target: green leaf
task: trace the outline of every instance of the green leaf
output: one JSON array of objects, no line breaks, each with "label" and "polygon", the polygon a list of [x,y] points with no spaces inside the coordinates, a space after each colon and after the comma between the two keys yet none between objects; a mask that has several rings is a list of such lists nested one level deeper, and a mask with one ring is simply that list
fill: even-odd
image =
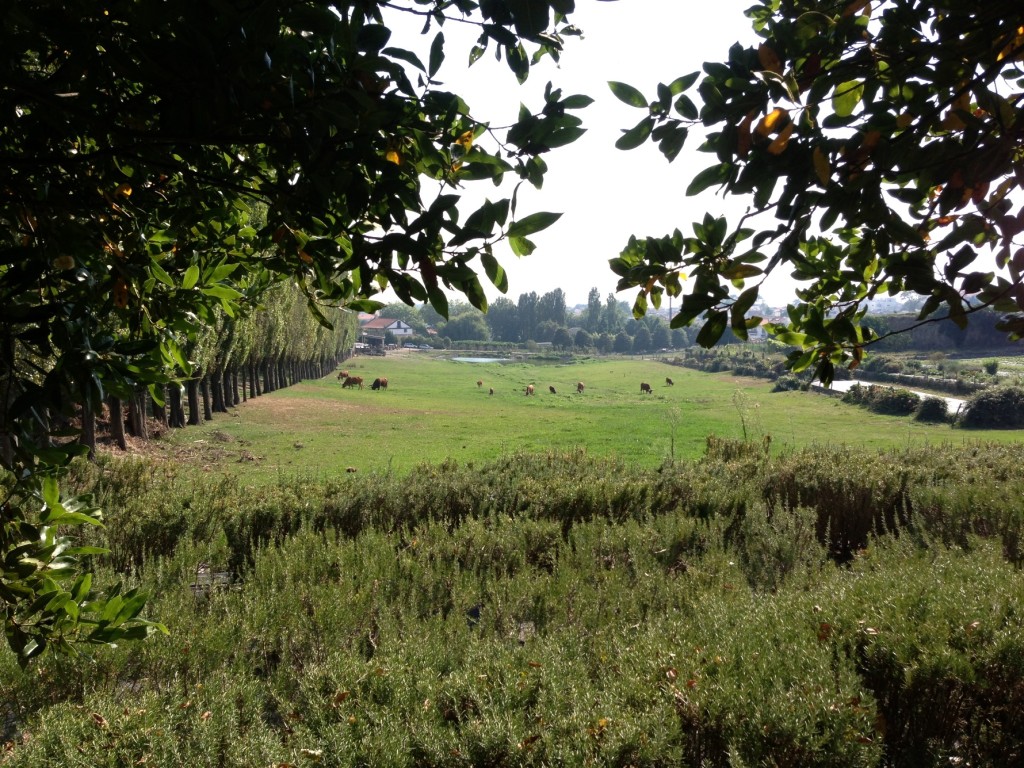
[{"label": "green leaf", "polygon": [[573,95],[565,98],[560,104],[565,109],[579,109],[587,107],[594,102],[594,98],[584,95]]},{"label": "green leaf", "polygon": [[102,547],[88,546],[71,547],[63,552],[64,555],[71,556],[94,555],[101,555],[108,554],[110,550]]},{"label": "green leaf", "polygon": [[864,92],[864,84],[858,81],[847,81],[837,86],[833,92],[832,101],[832,106],[834,111],[839,117],[843,118],[851,116],[862,99]]},{"label": "green leaf", "polygon": [[92,580],[92,575],[89,573],[84,573],[77,578],[71,590],[73,600],[80,603],[88,597],[91,588]]},{"label": "green leaf", "polygon": [[504,270],[491,253],[484,253],[481,257],[481,261],[488,277],[494,286],[503,293],[508,292],[508,283],[507,276]]},{"label": "green leaf", "polygon": [[562,215],[561,213],[541,212],[537,212],[527,216],[520,220],[514,222],[509,226],[507,234],[511,238],[521,238],[543,230],[549,227],[557,221]]},{"label": "green leaf", "polygon": [[41,486],[41,492],[44,503],[49,507],[55,508],[60,506],[59,487],[57,479],[52,476],[47,476],[43,478]]},{"label": "green leaf", "polygon": [[439,70],[444,60],[444,45],[445,41],[443,33],[439,31],[435,36],[432,42],[429,55],[429,63],[427,71],[429,77],[433,78]]},{"label": "green leaf", "polygon": [[220,282],[229,277],[238,269],[239,264],[235,263],[229,263],[219,265],[212,270],[209,275],[205,277],[205,281],[215,283]]},{"label": "green leaf", "polygon": [[721,276],[730,280],[740,280],[760,275],[764,272],[762,269],[750,264],[739,263],[731,266],[721,272]]},{"label": "green leaf", "polygon": [[153,277],[162,283],[170,287],[174,288],[174,283],[172,279],[164,269],[154,260],[149,263],[149,271]]},{"label": "green leaf", "polygon": [[527,256],[533,253],[536,247],[533,242],[524,237],[509,237],[509,244],[513,253],[517,256]]},{"label": "green leaf", "polygon": [[634,87],[624,83],[616,81],[609,81],[608,84],[613,94],[621,101],[632,107],[644,109],[648,109],[648,102],[640,91]]},{"label": "green leaf", "polygon": [[699,332],[696,340],[699,345],[705,348],[713,347],[720,339],[726,330],[728,323],[728,314],[725,310],[711,313]]},{"label": "green leaf", "polygon": [[668,85],[671,95],[677,95],[689,89],[696,81],[700,75],[700,71],[696,71],[684,76],[678,78]]},{"label": "green leaf", "polygon": [[723,184],[727,179],[729,165],[725,163],[721,163],[707,168],[697,174],[687,188],[686,193],[689,196],[696,195],[708,188],[717,185]]},{"label": "green leaf", "polygon": [[426,68],[416,54],[408,50],[392,47],[387,47],[380,52],[384,55],[401,60],[411,64],[420,71],[427,72]]},{"label": "green leaf", "polygon": [[244,295],[237,290],[224,285],[211,285],[200,290],[205,295],[227,300],[236,300]]},{"label": "green leaf", "polygon": [[186,271],[182,283],[182,288],[186,290],[192,289],[198,281],[200,274],[200,268],[196,265],[190,265]]},{"label": "green leaf", "polygon": [[654,125],[654,121],[651,117],[646,117],[635,126],[624,133],[615,143],[615,147],[620,150],[630,150],[638,147],[644,143],[651,134]]},{"label": "green leaf", "polygon": [[674,103],[674,109],[683,117],[688,120],[694,120],[698,119],[699,115],[698,109],[692,100],[685,95],[681,95]]}]

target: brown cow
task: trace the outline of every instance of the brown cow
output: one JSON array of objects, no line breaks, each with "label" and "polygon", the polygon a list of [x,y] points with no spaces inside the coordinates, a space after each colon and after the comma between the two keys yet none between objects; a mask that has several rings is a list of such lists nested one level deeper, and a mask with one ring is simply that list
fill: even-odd
[{"label": "brown cow", "polygon": [[666,380],[666,385],[670,386],[674,386],[674,382],[671,377],[666,377],[665,382]]},{"label": "brown cow", "polygon": [[363,382],[363,378],[358,376],[348,376],[344,381],[342,385],[343,388],[353,387],[358,386],[359,389],[362,389]]},{"label": "brown cow", "polygon": [[478,388],[481,388],[483,384],[483,381],[481,380],[477,380],[477,384]]},{"label": "brown cow", "polygon": [[585,386],[584,382],[581,381],[576,384],[578,394],[583,394],[584,392]]},{"label": "brown cow", "polygon": [[342,380],[349,377],[350,373],[348,370],[344,370],[340,371],[337,378],[338,380]]},{"label": "brown cow", "polygon": [[527,396],[533,395],[534,393],[534,385],[530,384],[526,388],[525,392]]},{"label": "brown cow", "polygon": [[388,379],[384,377],[375,378],[375,379],[370,388],[375,391],[380,390],[386,391],[388,386]]},{"label": "brown cow", "polygon": [[489,388],[489,395],[492,395],[492,397],[494,393],[494,389],[493,388]]},{"label": "brown cow", "polygon": [[551,394],[557,394],[556,389],[554,386],[549,386],[549,390]]},{"label": "brown cow", "polygon": [[640,383],[640,392],[643,393],[651,394],[652,390],[650,384],[646,383]]}]

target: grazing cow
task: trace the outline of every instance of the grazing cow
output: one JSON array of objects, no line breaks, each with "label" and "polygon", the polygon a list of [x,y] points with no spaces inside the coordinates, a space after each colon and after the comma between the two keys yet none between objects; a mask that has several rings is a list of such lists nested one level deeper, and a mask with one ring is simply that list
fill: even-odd
[{"label": "grazing cow", "polygon": [[483,384],[483,381],[481,380],[477,380],[477,384],[478,388],[481,388]]},{"label": "grazing cow", "polygon": [[666,377],[665,382],[666,380],[666,385],[670,386],[674,386],[674,382],[671,377]]},{"label": "grazing cow", "polygon": [[494,389],[493,388],[489,388],[489,395],[493,396],[494,393]]},{"label": "grazing cow", "polygon": [[581,382],[578,382],[576,386],[578,395],[579,394],[583,394],[584,392],[585,386],[584,382],[580,381]]},{"label": "grazing cow", "polygon": [[349,377],[350,373],[348,370],[343,370],[339,372],[337,379],[341,380],[345,379]]},{"label": "grazing cow", "polygon": [[549,386],[549,390],[551,394],[557,394],[556,389],[554,386]]},{"label": "grazing cow", "polygon": [[358,376],[348,376],[344,381],[342,385],[343,388],[354,387],[358,386],[359,389],[362,389],[363,382],[363,378]]},{"label": "grazing cow", "polygon": [[374,380],[370,388],[375,391],[380,390],[386,391],[388,386],[388,379],[385,377],[379,377]]},{"label": "grazing cow", "polygon": [[534,393],[534,385],[530,384],[526,388],[525,392],[527,396],[533,395]]},{"label": "grazing cow", "polygon": [[640,383],[640,392],[643,393],[651,394],[652,390],[650,384],[646,383]]}]

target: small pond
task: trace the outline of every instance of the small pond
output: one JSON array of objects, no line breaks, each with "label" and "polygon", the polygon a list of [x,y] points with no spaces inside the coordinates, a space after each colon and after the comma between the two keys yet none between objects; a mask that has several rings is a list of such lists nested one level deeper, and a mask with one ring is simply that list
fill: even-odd
[{"label": "small pond", "polygon": [[486,363],[507,362],[507,359],[500,358],[480,357],[454,357],[450,359],[455,362],[482,363]]}]

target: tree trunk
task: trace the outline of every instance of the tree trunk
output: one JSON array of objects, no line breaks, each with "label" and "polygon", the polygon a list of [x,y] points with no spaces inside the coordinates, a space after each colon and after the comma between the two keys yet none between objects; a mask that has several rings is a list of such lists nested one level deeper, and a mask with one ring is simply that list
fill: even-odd
[{"label": "tree trunk", "polygon": [[210,390],[212,405],[212,411],[217,412],[226,413],[227,409],[225,403],[223,383],[223,373],[220,369],[208,375],[208,385]]},{"label": "tree trunk", "polygon": [[200,381],[200,390],[202,402],[204,419],[208,421],[212,420],[213,418],[209,377],[205,374]]},{"label": "tree trunk", "polygon": [[168,399],[170,410],[169,426],[172,428],[184,428],[186,423],[185,418],[185,414],[182,401],[182,393],[180,387],[172,384],[169,388],[168,395]]},{"label": "tree trunk", "polygon": [[80,444],[88,448],[88,458],[90,461],[95,459],[96,449],[96,444],[95,415],[89,403],[84,403],[81,407],[81,425]]},{"label": "tree trunk", "polygon": [[244,398],[244,377],[241,382],[240,382],[239,371],[237,367],[233,367],[231,373],[231,392],[232,398],[231,403],[233,406],[237,406],[241,400],[239,392],[240,390],[240,384],[243,398]]},{"label": "tree trunk", "polygon": [[188,418],[187,423],[190,425],[198,425],[201,423],[199,399],[199,382],[195,379],[191,379],[186,382],[188,409]]},{"label": "tree trunk", "polygon": [[146,411],[145,403],[147,398],[147,394],[145,390],[133,392],[128,402],[128,420],[129,432],[134,436],[143,439],[148,439],[148,430],[145,417]]},{"label": "tree trunk", "polygon": [[127,450],[127,445],[125,437],[125,429],[122,399],[112,396],[108,397],[109,423],[109,428],[111,436],[116,445],[122,450]]}]

